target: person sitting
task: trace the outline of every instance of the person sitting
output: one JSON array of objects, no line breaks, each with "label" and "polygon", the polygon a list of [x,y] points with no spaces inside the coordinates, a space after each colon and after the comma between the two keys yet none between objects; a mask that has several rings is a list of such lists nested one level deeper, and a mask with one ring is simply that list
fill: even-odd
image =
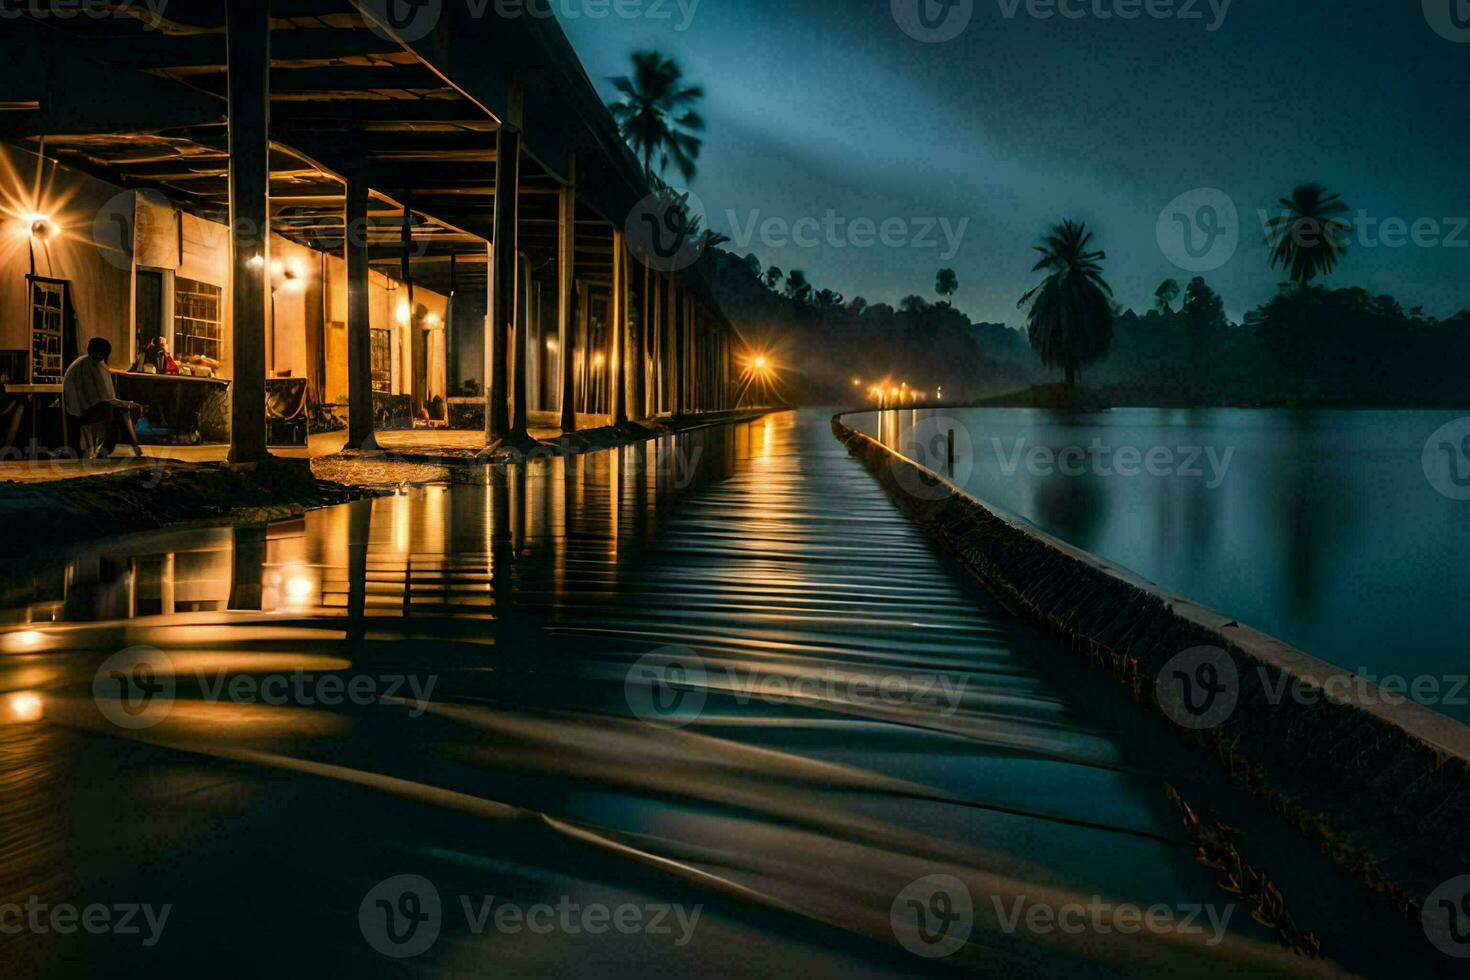
[{"label": "person sitting", "polygon": [[180,371],[179,365],[169,352],[166,339],[162,335],[153,339],[145,349],[142,356],[143,362],[153,366],[157,374],[164,375],[178,375]]},{"label": "person sitting", "polygon": [[109,456],[122,435],[126,435],[136,457],[143,455],[134,427],[134,419],[141,414],[142,406],[118,399],[111,373],[106,365],[112,351],[112,344],[104,338],[94,337],[89,341],[86,354],[80,357],[69,366],[63,377],[62,402],[73,432],[80,433],[83,426],[103,424],[106,433],[99,453],[100,459]]}]

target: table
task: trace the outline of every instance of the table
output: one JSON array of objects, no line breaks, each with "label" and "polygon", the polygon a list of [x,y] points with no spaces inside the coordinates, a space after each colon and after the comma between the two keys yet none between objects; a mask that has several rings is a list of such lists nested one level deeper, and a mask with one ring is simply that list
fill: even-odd
[{"label": "table", "polygon": [[168,430],[170,442],[177,443],[181,436],[192,436],[198,431],[200,412],[210,397],[228,390],[230,382],[224,379],[178,375],[119,372],[114,374],[114,382],[120,399],[146,405],[149,424]]},{"label": "table", "polygon": [[[62,444],[66,444],[66,418],[60,402],[63,386],[58,384],[3,384],[3,393],[8,396],[17,396],[23,399],[23,404],[29,407],[31,423],[28,454],[33,457],[39,454],[39,433],[38,422],[40,418],[39,400],[46,396],[56,396]],[[3,448],[10,449],[15,445],[15,439],[26,416],[25,408],[18,408],[10,420],[4,436]]]}]

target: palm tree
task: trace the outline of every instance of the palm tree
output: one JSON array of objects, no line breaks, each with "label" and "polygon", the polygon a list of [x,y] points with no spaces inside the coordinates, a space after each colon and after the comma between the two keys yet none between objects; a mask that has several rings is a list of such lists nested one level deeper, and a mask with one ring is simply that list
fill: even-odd
[{"label": "palm tree", "polygon": [[765,283],[768,288],[775,290],[785,278],[785,274],[782,269],[773,265],[767,269],[764,278]]},{"label": "palm tree", "polygon": [[1094,235],[1086,231],[1085,224],[1068,220],[1052,229],[1034,249],[1042,255],[1032,271],[1047,271],[1047,278],[1020,298],[1018,309],[1031,303],[1028,315],[1028,332],[1031,345],[1045,366],[1064,369],[1066,387],[1075,388],[1078,369],[1105,356],[1112,341],[1114,314],[1110,298],[1113,292],[1102,276],[1101,262],[1106,259],[1106,252],[1089,250]]},{"label": "palm tree", "polygon": [[1337,194],[1329,194],[1320,184],[1311,183],[1297,186],[1289,198],[1280,199],[1284,212],[1268,222],[1268,243],[1274,247],[1271,268],[1279,266],[1288,271],[1291,280],[1305,291],[1316,276],[1329,274],[1346,252],[1348,236],[1354,227],[1340,216],[1350,210]]},{"label": "palm tree", "polygon": [[942,269],[937,273],[935,288],[936,293],[947,303],[951,302],[952,296],[957,292],[959,285],[957,275],[953,269]]},{"label": "palm tree", "polygon": [[1180,286],[1177,280],[1171,278],[1163,281],[1154,294],[1155,308],[1165,314],[1173,314],[1172,303],[1178,299],[1181,291]]},{"label": "palm tree", "polygon": [[673,60],[655,51],[641,51],[632,54],[633,74],[612,79],[614,85],[623,97],[608,106],[622,136],[640,157],[646,173],[652,176],[664,173],[671,162],[687,182],[693,179],[702,142],[698,134],[704,131],[704,120],[694,108],[704,96],[703,87],[684,85],[681,70]]}]

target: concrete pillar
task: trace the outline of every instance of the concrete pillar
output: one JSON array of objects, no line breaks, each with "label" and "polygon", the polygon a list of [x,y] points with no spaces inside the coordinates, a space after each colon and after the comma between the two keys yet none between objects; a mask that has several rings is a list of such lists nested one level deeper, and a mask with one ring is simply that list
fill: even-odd
[{"label": "concrete pillar", "polygon": [[349,177],[346,184],[345,242],[348,289],[348,372],[349,418],[348,448],[375,449],[373,393],[371,375],[371,333],[370,318],[368,220],[369,187],[360,177]]},{"label": "concrete pillar", "polygon": [[685,413],[688,407],[686,384],[685,356],[686,340],[684,330],[684,305],[678,286],[677,273],[671,277],[669,293],[669,305],[670,309],[669,326],[672,335],[671,354],[671,384],[673,395],[673,414],[678,415]]},{"label": "concrete pillar", "polygon": [[529,399],[528,395],[529,356],[530,352],[529,337],[532,326],[532,282],[530,262],[527,256],[523,253],[518,256],[518,300],[516,304],[516,320],[514,331],[513,385],[513,432],[522,435],[528,434]]},{"label": "concrete pillar", "polygon": [[269,104],[270,20],[268,5],[255,0],[227,0],[226,11],[228,74],[229,208],[231,227],[232,354],[233,362],[230,462],[255,462],[267,458],[265,415],[266,336],[269,313]]},{"label": "concrete pillar", "polygon": [[496,187],[494,211],[494,239],[491,255],[488,334],[486,338],[487,376],[486,438],[488,442],[497,442],[510,432],[509,346],[516,310],[516,283],[520,132],[509,125],[502,125],[497,134]]},{"label": "concrete pillar", "polygon": [[568,182],[561,190],[559,204],[558,269],[558,359],[560,382],[561,429],[565,432],[576,431],[576,420],[574,382],[574,353],[576,341],[575,237],[576,173],[576,156],[568,156]]}]

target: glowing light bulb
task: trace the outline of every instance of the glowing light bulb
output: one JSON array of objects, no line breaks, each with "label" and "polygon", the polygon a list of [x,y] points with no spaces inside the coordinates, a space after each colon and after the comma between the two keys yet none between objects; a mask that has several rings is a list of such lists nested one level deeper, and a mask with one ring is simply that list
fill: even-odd
[{"label": "glowing light bulb", "polygon": [[409,325],[411,318],[411,308],[406,301],[400,303],[397,310],[397,314],[398,322],[402,325]]}]

